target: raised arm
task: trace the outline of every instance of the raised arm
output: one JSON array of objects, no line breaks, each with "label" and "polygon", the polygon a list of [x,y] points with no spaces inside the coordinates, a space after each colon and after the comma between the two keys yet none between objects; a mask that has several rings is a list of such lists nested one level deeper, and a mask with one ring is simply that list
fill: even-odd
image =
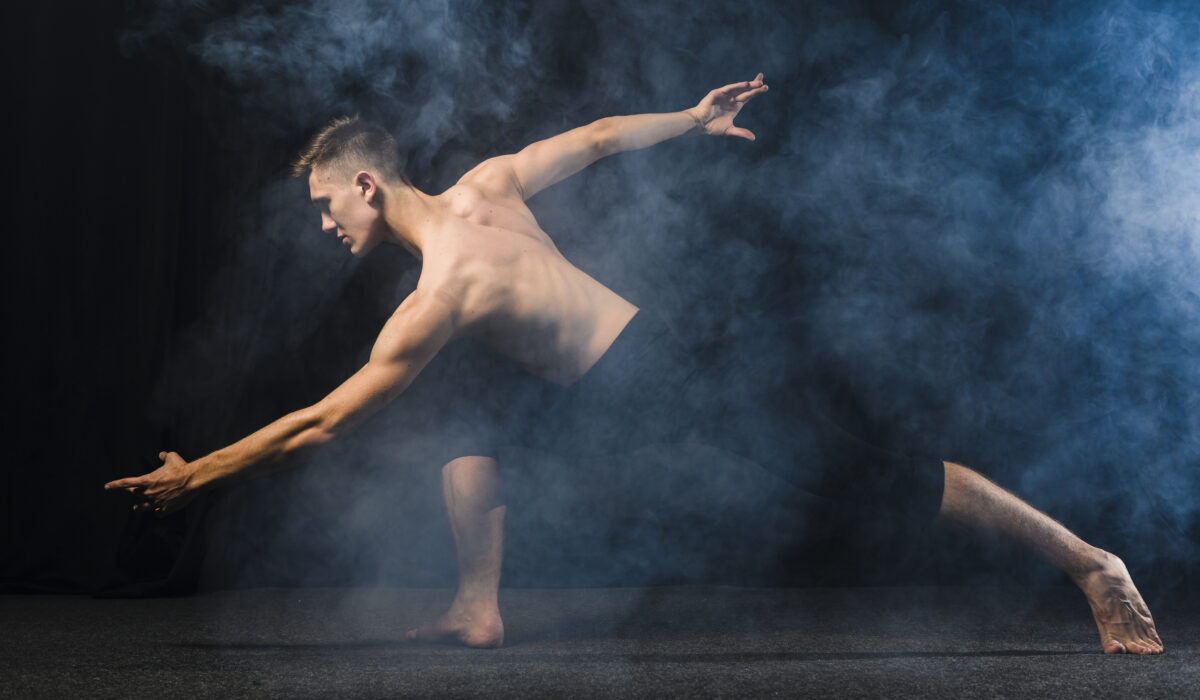
[{"label": "raised arm", "polygon": [[748,130],[733,125],[733,119],[747,101],[768,90],[761,73],[753,80],[730,84],[712,91],[696,106],[681,112],[607,117],[530,145],[515,154],[490,159],[466,175],[464,179],[477,175],[483,177],[499,175],[498,179],[516,189],[523,199],[528,199],[538,192],[579,171],[603,157],[624,151],[641,149],[695,130],[712,135],[728,135],[754,140],[754,135]]},{"label": "raised arm", "polygon": [[235,443],[189,463],[175,453],[159,453],[164,465],[152,472],[141,476],[115,480],[105,485],[106,490],[126,490],[140,500],[134,510],[151,510],[162,516],[182,507],[202,490],[291,466],[347,433],[386,405],[404,390],[453,335],[455,322],[453,305],[436,293],[417,289],[401,305],[385,325],[377,340],[366,365],[318,403],[287,415]]}]

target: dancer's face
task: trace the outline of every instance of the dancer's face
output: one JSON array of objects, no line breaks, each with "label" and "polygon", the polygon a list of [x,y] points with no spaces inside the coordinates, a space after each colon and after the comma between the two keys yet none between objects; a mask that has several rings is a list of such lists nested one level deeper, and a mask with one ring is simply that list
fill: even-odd
[{"label": "dancer's face", "polygon": [[337,235],[339,241],[350,248],[351,254],[360,257],[365,255],[383,240],[385,224],[382,211],[377,183],[373,175],[367,171],[360,171],[351,176],[340,176],[335,172],[314,168],[309,177],[310,197],[320,212],[323,230]]}]

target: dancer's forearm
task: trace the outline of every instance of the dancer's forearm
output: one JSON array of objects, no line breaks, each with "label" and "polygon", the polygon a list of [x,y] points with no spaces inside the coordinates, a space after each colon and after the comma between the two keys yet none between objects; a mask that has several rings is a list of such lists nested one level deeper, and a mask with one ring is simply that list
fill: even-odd
[{"label": "dancer's forearm", "polygon": [[657,113],[607,117],[595,123],[601,148],[605,154],[609,154],[645,148],[688,133],[698,128],[699,120],[688,111],[670,113]]},{"label": "dancer's forearm", "polygon": [[279,470],[300,462],[334,439],[333,433],[325,429],[321,418],[311,407],[286,415],[246,437],[189,464],[193,468],[192,485],[201,489],[233,483],[255,476]]}]

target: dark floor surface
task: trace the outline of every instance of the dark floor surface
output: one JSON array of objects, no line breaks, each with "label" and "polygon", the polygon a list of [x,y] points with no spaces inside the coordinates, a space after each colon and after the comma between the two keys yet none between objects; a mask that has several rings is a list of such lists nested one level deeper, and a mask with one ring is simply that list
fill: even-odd
[{"label": "dark floor surface", "polygon": [[448,602],[449,591],[419,589],[262,589],[222,592],[186,598],[103,600],[75,596],[0,596],[0,697],[172,698],[177,697],[921,697],[1200,697],[1200,594],[1169,594],[1149,599],[1168,652],[1158,658],[1101,655],[1096,631],[1083,596],[1069,589],[906,588],[750,589],[703,586],[625,589],[507,590],[501,592],[509,642],[497,652],[403,643],[401,632]]}]

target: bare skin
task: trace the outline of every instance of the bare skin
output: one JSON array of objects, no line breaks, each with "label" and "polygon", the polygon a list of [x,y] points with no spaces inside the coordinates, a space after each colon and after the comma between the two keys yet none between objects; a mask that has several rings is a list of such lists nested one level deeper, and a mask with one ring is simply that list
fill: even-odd
[{"label": "bare skin", "polygon": [[[1091,607],[1105,653],[1159,654],[1164,650],[1150,613],[1120,558],[1084,542],[1056,521],[969,468],[946,461],[943,499],[939,513],[941,523],[979,535],[999,536],[1027,548],[1067,575],[1082,591]],[[444,493],[460,561],[460,586],[450,610],[438,619],[408,633],[409,640],[494,647],[502,641],[502,624],[496,598],[501,570],[503,515],[494,516],[499,500],[499,483],[494,460],[467,457],[448,464],[443,474]]]},{"label": "bare skin", "polygon": [[459,644],[475,648],[499,648],[504,642],[504,629],[498,605],[498,593],[502,561],[504,520],[506,508],[501,497],[499,468],[495,459],[484,457],[463,457],[448,463],[442,471],[443,494],[458,556],[459,578],[455,597],[448,611],[438,618],[406,633],[406,639],[411,641]]},{"label": "bare skin", "polygon": [[996,535],[1025,547],[1067,575],[1083,592],[1092,610],[1100,635],[1105,653],[1157,654],[1164,650],[1150,613],[1137,590],[1123,562],[1116,556],[1086,543],[1059,523],[974,471],[948,461],[945,465],[945,489],[939,517],[946,524],[977,534]]},{"label": "bare skin", "polygon": [[[366,365],[315,405],[288,414],[243,439],[191,462],[172,452],[159,453],[164,465],[148,474],[111,481],[104,488],[129,492],[136,500],[134,510],[166,515],[183,507],[200,492],[291,466],[347,433],[401,394],[448,341],[471,336],[502,352],[533,374],[569,387],[600,358],[638,309],[566,260],[524,204],[529,197],[609,154],[646,147],[691,132],[755,140],[754,134],[732,122],[746,102],[767,90],[760,73],[756,78],[713,90],[693,108],[675,113],[610,117],[530,145],[517,153],[486,160],[440,195],[429,195],[400,180],[388,180],[367,167],[313,167],[309,177],[310,196],[321,211],[322,227],[363,257],[382,242],[402,246],[423,262],[419,283],[383,327]],[[1120,560],[1084,544],[1057,523],[965,468],[948,464],[943,519],[980,531],[1000,533],[1029,546],[1075,578],[1092,604],[1106,651],[1156,652],[1162,649],[1149,616]],[[438,620],[410,632],[409,638],[488,647],[503,643],[503,627],[497,605],[504,514],[494,460],[469,458],[452,461],[444,473],[444,493],[460,559],[460,586],[450,610]]]},{"label": "bare skin", "polygon": [[402,246],[423,262],[418,285],[383,326],[366,365],[315,405],[288,414],[243,439],[189,463],[175,452],[159,453],[164,465],[149,474],[110,481],[104,488],[129,492],[139,502],[133,507],[164,516],[184,506],[201,491],[289,467],[344,435],[400,395],[448,341],[471,336],[497,349],[532,373],[568,387],[595,363],[637,311],[636,307],[567,261],[539,225],[524,200],[606,156],[645,147],[692,132],[754,140],[754,134],[732,122],[745,103],[768,90],[760,73],[754,80],[734,83],[709,92],[696,106],[682,112],[609,117],[535,143],[516,153],[483,161],[442,194],[428,195],[398,178],[389,180],[352,162],[335,161],[310,169],[310,197],[321,213],[322,228],[350,247],[351,254],[364,257],[382,242]]},{"label": "bare skin", "polygon": [[[104,489],[126,492],[135,498],[134,510],[165,516],[183,507],[203,491],[292,466],[347,433],[401,394],[448,341],[471,336],[497,349],[534,374],[567,387],[596,363],[638,308],[566,261],[524,203],[529,197],[608,155],[649,146],[692,132],[754,140],[754,134],[732,122],[745,103],[768,90],[760,74],[753,80],[730,84],[709,92],[696,106],[682,112],[609,117],[535,143],[516,153],[485,160],[440,195],[428,195],[398,178],[388,179],[361,162],[334,159],[310,170],[310,197],[320,210],[322,229],[334,235],[357,256],[365,256],[382,242],[402,246],[423,262],[418,285],[383,326],[366,365],[316,404],[288,414],[243,439],[191,462],[174,452],[160,452],[162,466],[147,474],[110,481]],[[472,585],[460,591],[457,615],[476,598]],[[451,524],[459,522],[460,509],[450,507]],[[466,516],[460,533],[470,529],[473,519]]]}]

